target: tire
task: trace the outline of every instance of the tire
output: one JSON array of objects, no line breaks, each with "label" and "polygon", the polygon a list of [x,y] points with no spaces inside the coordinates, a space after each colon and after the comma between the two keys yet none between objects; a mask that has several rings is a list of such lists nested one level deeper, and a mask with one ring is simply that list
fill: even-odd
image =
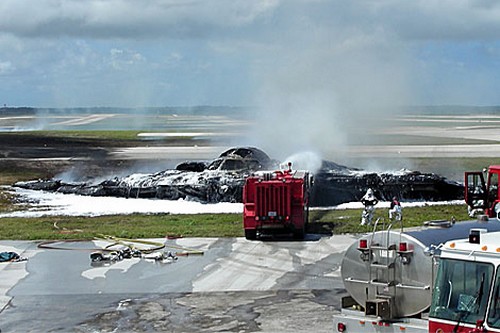
[{"label": "tire", "polygon": [[245,229],[245,238],[248,240],[256,240],[256,230],[254,229]]}]

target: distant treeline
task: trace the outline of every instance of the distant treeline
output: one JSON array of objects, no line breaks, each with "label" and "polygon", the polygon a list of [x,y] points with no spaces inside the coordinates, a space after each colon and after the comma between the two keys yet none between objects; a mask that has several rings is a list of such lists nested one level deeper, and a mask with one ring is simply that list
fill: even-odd
[{"label": "distant treeline", "polygon": [[[97,107],[57,108],[12,107],[5,107],[0,107],[0,115],[23,115],[46,114],[109,114],[139,114],[143,113],[152,114],[168,114],[191,115],[224,115],[243,116],[253,114],[256,109],[251,107],[223,106],[184,106],[129,108],[119,107]],[[474,106],[452,105],[433,105],[429,106],[405,106],[399,108],[401,114],[453,115],[478,114],[500,114],[500,106]]]},{"label": "distant treeline", "polygon": [[440,115],[455,115],[459,114],[463,115],[476,114],[500,114],[500,106],[474,106],[452,105],[434,105],[432,106],[408,106],[403,108],[403,113],[408,114],[417,114]]},{"label": "distant treeline", "polygon": [[141,108],[109,107],[87,107],[65,108],[45,108],[23,107],[0,107],[0,115],[22,115],[45,114],[131,114],[169,114],[192,115],[226,115],[231,114],[244,115],[252,108],[246,107],[220,106],[193,106],[191,107],[176,106],[172,107],[145,107]]},{"label": "distant treeline", "polygon": [[32,115],[36,113],[36,109],[35,108],[27,107],[1,107],[0,110],[0,115]]}]

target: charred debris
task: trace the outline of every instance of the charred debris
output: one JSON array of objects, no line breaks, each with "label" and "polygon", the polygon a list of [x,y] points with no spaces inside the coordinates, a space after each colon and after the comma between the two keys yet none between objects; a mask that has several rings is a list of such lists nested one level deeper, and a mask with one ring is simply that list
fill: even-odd
[{"label": "charred debris", "polygon": [[[205,203],[230,202],[242,202],[242,189],[245,178],[257,171],[278,169],[279,164],[260,149],[252,147],[236,147],[226,151],[210,163],[192,161],[181,163],[174,169],[170,169],[150,174],[134,174],[124,177],[115,177],[97,184],[85,183],[66,183],[58,179],[28,181],[15,183],[14,187],[37,190],[93,196],[106,196],[136,198],[151,198],[171,200],[185,199],[199,201]],[[462,184],[452,181],[433,173],[423,173],[416,171],[403,170],[393,173],[375,173],[347,167],[330,161],[323,161],[320,170],[315,173],[310,205],[314,207],[331,206],[359,200],[368,188],[372,188],[380,200],[390,200],[394,195],[403,200],[439,201],[463,199],[464,188]]]}]

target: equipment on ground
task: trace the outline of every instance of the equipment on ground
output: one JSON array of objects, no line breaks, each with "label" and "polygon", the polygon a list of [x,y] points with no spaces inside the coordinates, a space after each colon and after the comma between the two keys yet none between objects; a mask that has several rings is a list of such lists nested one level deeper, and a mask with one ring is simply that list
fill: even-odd
[{"label": "equipment on ground", "polygon": [[288,163],[288,169],[270,172],[262,172],[256,173],[246,178],[243,190],[243,202],[244,206],[243,217],[243,221],[245,233],[245,237],[250,240],[254,240],[259,236],[267,232],[289,232],[293,233],[294,238],[303,239],[305,235],[308,221],[310,188],[312,187],[313,177],[306,171],[292,170],[291,163]]},{"label": "equipment on ground", "polygon": [[[469,214],[471,217],[478,212],[484,212],[484,214],[491,218],[495,217],[500,219],[500,196],[499,189],[500,165],[491,165],[487,170],[479,171],[465,172],[465,200],[468,206]],[[485,173],[486,175],[486,182],[485,179]]]},{"label": "equipment on ground", "polygon": [[[349,296],[343,298],[341,312],[334,315],[334,329],[338,332],[442,332],[452,332],[454,326],[467,328],[455,332],[472,332],[477,325],[476,319],[484,320],[480,326],[486,323],[486,305],[491,291],[496,290],[500,296],[500,286],[490,289],[496,267],[500,264],[500,244],[494,243],[493,236],[500,237],[500,222],[496,221],[473,221],[453,223],[448,221],[431,221],[426,228],[407,232],[391,230],[392,226],[380,231],[376,231],[378,220],[373,232],[363,236],[354,244],[347,249],[341,265],[341,276]],[[449,313],[437,307],[450,307],[458,302],[463,303]],[[476,301],[471,301],[471,297],[459,296],[459,292],[472,294]],[[465,251],[461,244],[467,243],[470,247]],[[487,316],[493,316],[492,304]],[[473,314],[461,314],[465,311],[471,312],[478,310]],[[465,240],[448,242],[453,239],[462,239],[469,237]],[[500,275],[496,280],[500,285]],[[484,273],[488,266],[488,273]],[[500,303],[498,313],[500,317]]]}]

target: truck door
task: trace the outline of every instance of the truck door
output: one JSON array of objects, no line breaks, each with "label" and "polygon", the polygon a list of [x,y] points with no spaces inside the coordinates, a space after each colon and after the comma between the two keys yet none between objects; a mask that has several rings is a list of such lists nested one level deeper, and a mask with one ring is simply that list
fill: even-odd
[{"label": "truck door", "polygon": [[486,209],[488,205],[487,204],[487,194],[486,187],[484,177],[482,172],[465,172],[465,201],[471,209]]},{"label": "truck door", "polygon": [[497,206],[500,201],[499,196],[499,173],[497,169],[490,168],[488,175],[487,186],[488,194],[487,198],[488,214],[491,217],[499,217],[500,207]]}]

